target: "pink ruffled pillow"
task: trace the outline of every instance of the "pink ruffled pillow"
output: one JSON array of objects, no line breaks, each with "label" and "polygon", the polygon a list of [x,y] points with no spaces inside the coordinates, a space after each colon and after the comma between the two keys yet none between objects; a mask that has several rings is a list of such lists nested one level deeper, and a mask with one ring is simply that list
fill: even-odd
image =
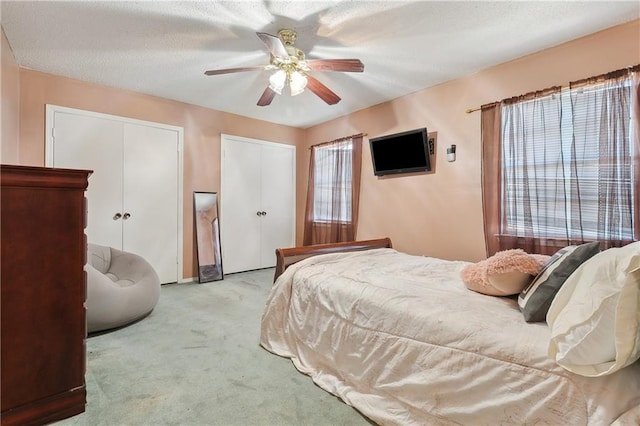
[{"label": "pink ruffled pillow", "polygon": [[505,296],[519,294],[539,272],[549,256],[528,254],[521,249],[511,249],[498,252],[485,260],[465,267],[461,272],[461,277],[468,289],[481,293],[494,296]]}]

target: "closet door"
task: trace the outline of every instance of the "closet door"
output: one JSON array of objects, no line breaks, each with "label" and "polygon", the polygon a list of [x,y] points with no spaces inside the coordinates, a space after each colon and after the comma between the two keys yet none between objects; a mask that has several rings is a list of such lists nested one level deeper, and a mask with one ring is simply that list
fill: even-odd
[{"label": "closet door", "polygon": [[180,188],[179,143],[181,136],[179,128],[152,123],[61,107],[47,106],[47,122],[52,136],[47,145],[47,166],[61,168],[76,168],[92,170],[87,191],[88,207],[88,221],[86,231],[88,242],[111,247],[140,255],[150,263],[159,275],[161,283],[178,282],[180,259]]},{"label": "closet door", "polygon": [[124,251],[135,253],[143,253],[146,260],[153,265],[162,282],[175,282],[177,275],[177,248],[178,242],[178,153],[177,136],[175,132],[159,128],[125,123],[124,127],[123,162],[123,215],[122,220],[123,238],[122,247]]},{"label": "closet door", "polygon": [[116,216],[122,212],[123,182],[123,165],[122,161],[123,151],[122,139],[123,135],[123,124],[116,121],[87,116],[59,112],[55,114],[54,140],[52,164],[47,165],[58,168],[85,169],[93,171],[89,179],[89,188],[86,193],[88,205],[87,234],[89,242],[100,242],[99,244],[118,248],[122,247],[122,228],[121,219]]},{"label": "closet door", "polygon": [[260,204],[264,215],[260,217],[261,227],[261,240],[260,245],[261,257],[260,268],[275,266],[275,248],[290,247],[295,244],[294,231],[295,218],[294,213],[294,196],[293,187],[295,166],[293,149],[286,148],[269,145],[263,145],[262,150],[261,175],[261,197]]},{"label": "closet door", "polygon": [[275,249],[279,247],[289,247],[295,244],[295,146],[232,136],[222,135],[221,217],[220,222],[224,273],[230,273],[275,266]]},{"label": "closet door", "polygon": [[223,171],[221,197],[221,216],[220,220],[223,267],[225,273],[230,273],[261,268],[261,167],[261,146],[255,143],[232,140],[223,142]]}]

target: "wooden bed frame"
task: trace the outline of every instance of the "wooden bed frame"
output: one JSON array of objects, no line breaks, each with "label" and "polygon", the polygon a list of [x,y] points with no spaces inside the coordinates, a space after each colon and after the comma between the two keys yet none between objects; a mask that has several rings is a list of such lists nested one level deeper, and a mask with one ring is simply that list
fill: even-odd
[{"label": "wooden bed frame", "polygon": [[280,248],[276,249],[276,265],[274,278],[274,282],[289,266],[307,258],[315,255],[344,252],[358,251],[381,248],[393,248],[389,237],[386,238],[348,242],[325,244],[288,248]]}]

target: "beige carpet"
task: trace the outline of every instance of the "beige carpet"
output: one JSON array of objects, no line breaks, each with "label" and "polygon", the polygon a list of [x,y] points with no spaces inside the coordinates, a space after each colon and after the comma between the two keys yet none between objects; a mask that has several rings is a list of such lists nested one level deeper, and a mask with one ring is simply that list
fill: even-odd
[{"label": "beige carpet", "polygon": [[369,425],[368,420],[333,396],[314,385],[310,378],[298,372],[289,360],[274,355],[259,347],[260,320],[264,303],[272,282],[273,269],[226,275],[225,280],[201,284],[194,283],[166,285],[162,287],[159,304],[149,316],[124,328],[89,337],[87,341],[87,404],[85,413],[57,423],[65,425]]}]

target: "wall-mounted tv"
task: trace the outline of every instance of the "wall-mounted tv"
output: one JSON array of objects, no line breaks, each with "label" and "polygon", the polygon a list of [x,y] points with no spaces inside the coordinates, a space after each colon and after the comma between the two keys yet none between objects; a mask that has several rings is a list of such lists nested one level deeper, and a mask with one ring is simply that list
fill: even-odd
[{"label": "wall-mounted tv", "polygon": [[374,175],[379,176],[391,174],[407,173],[429,171],[431,170],[428,145],[427,128],[423,128],[369,139],[370,147],[373,163]]}]

